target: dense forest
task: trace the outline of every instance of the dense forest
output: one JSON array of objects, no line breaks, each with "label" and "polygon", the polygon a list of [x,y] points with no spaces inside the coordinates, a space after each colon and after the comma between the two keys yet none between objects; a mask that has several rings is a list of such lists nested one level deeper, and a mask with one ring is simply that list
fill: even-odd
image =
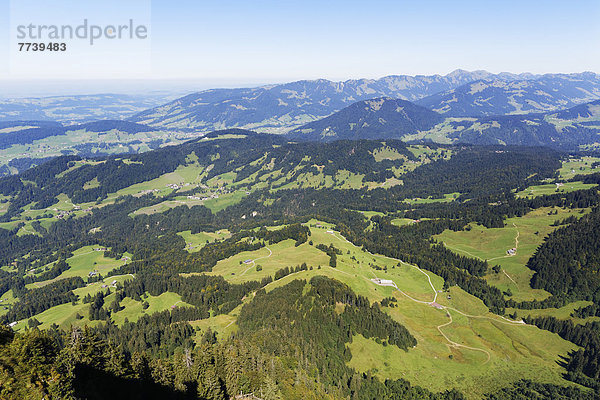
[{"label": "dense forest", "polygon": [[592,301],[600,305],[600,255],[598,251],[600,244],[600,211],[597,207],[592,212],[584,216],[576,222],[560,228],[551,233],[544,243],[529,261],[527,266],[536,272],[532,278],[531,285],[535,288],[542,288],[555,295],[563,295],[572,299]]}]

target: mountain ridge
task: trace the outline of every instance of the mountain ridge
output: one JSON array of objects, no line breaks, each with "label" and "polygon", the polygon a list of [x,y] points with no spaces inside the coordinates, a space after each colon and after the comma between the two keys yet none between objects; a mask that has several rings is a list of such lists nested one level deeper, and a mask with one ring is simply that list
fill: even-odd
[{"label": "mountain ridge", "polygon": [[520,80],[539,79],[539,75],[502,73],[495,75],[485,71],[474,71],[456,70],[446,75],[391,75],[377,79],[354,79],[336,82],[324,79],[298,81],[250,88],[228,89],[211,89],[190,94],[168,103],[147,110],[133,116],[129,120],[153,126],[176,128],[192,128],[204,131],[236,127],[274,133],[284,133],[294,128],[327,116],[354,102],[372,98],[389,97],[413,101],[441,92],[450,90],[478,79]]},{"label": "mountain ridge", "polygon": [[[447,117],[419,105],[398,99],[382,98],[358,102],[324,119],[307,124],[290,132],[287,136],[295,140],[327,141],[349,139],[399,139],[412,142],[429,141],[440,143],[460,143],[480,145],[511,145],[544,146],[572,150],[582,149],[591,146],[597,147],[600,137],[600,100],[553,113],[544,113],[466,117]],[[397,112],[398,108],[403,108],[404,115]],[[368,106],[375,103],[377,107]]]},{"label": "mountain ridge", "polygon": [[578,74],[548,74],[532,80],[517,80],[509,81],[498,79],[481,79],[470,82],[453,89],[435,94],[416,101],[416,103],[448,116],[460,117],[523,114],[558,111],[595,100],[600,98],[600,77],[592,73],[582,73]]}]

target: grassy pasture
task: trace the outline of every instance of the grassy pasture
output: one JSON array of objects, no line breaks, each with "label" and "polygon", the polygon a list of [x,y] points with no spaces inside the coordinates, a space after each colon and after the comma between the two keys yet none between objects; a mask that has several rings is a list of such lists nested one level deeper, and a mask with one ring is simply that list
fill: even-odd
[{"label": "grassy pasture", "polygon": [[204,201],[204,206],[208,207],[214,214],[232,205],[236,204],[240,202],[245,195],[246,197],[245,191],[241,190],[236,190],[236,191],[229,193],[219,195],[219,198],[215,198]]},{"label": "grassy pasture", "polygon": [[[243,252],[218,262],[209,275],[221,275],[227,280],[232,283],[238,283],[253,280],[259,280],[267,276],[273,276],[276,271],[285,267],[294,267],[305,262],[309,266],[328,265],[329,259],[325,253],[305,243],[297,247],[294,246],[294,241],[289,239],[252,252]],[[261,271],[257,271],[257,266],[263,267]],[[249,260],[255,260],[253,262],[244,263]]]},{"label": "grassy pasture", "polygon": [[532,317],[543,317],[547,316],[554,317],[558,319],[569,319],[578,324],[583,324],[594,321],[599,321],[600,317],[576,318],[570,316],[576,309],[588,306],[594,304],[590,301],[582,301],[584,300],[570,303],[562,307],[558,308],[535,309],[531,310],[524,310],[509,308],[507,309],[507,313],[511,313],[516,312],[519,317],[531,316]]},{"label": "grassy pasture", "polygon": [[132,215],[149,215],[157,213],[161,213],[173,208],[178,207],[184,205],[190,208],[196,205],[202,205],[204,201],[198,200],[188,199],[183,197],[181,198],[177,198],[174,200],[168,200],[154,205],[141,208],[136,210]]},{"label": "grassy pasture", "polygon": [[372,154],[376,162],[380,162],[384,160],[397,160],[401,159],[405,160],[408,158],[394,149],[386,145],[380,148],[374,150]]},{"label": "grassy pasture", "polygon": [[522,198],[527,197],[531,198],[544,195],[550,195],[555,194],[559,192],[571,192],[573,191],[589,189],[598,185],[590,184],[585,184],[582,182],[578,181],[576,182],[566,182],[561,186],[557,186],[557,184],[553,183],[538,185],[531,186],[524,190],[517,193],[516,192],[516,196]]},{"label": "grassy pasture", "polygon": [[14,303],[17,299],[14,297],[12,289],[3,294],[0,298],[0,316],[1,316],[7,313],[10,305]]},{"label": "grassy pasture", "polygon": [[202,247],[208,243],[212,243],[216,240],[220,240],[228,238],[232,235],[227,229],[223,229],[215,232],[200,232],[196,234],[193,234],[189,231],[178,232],[178,235],[184,239],[186,243],[186,251],[191,252],[199,251]]},{"label": "grassy pasture", "polygon": [[454,200],[459,196],[460,196],[460,193],[447,193],[449,194],[444,194],[444,197],[440,198],[431,198],[433,197],[426,198],[422,198],[406,199],[403,201],[412,204],[418,204],[439,203],[443,203],[450,202]]},{"label": "grassy pasture", "polygon": [[126,319],[130,322],[134,322],[144,315],[150,315],[154,313],[170,309],[174,306],[177,307],[189,307],[190,305],[182,301],[180,295],[172,292],[165,292],[158,296],[153,296],[146,294],[142,300],[148,302],[149,306],[146,310],[143,309],[142,302],[130,298],[126,298],[121,301],[121,306],[125,308],[110,316],[117,325],[122,325]]},{"label": "grassy pasture", "polygon": [[570,159],[562,162],[562,166],[559,170],[559,175],[561,179],[569,179],[578,174],[588,174],[596,172],[600,172],[600,168],[592,168],[592,164],[595,162],[599,162],[600,158],[594,157],[585,156],[575,159]]},{"label": "grassy pasture", "polygon": [[8,202],[0,203],[0,216],[1,216],[6,213],[6,210],[7,212],[9,205],[10,207],[10,202],[6,201]]},{"label": "grassy pasture", "polygon": [[367,218],[369,219],[370,218],[374,216],[385,216],[385,214],[381,212],[373,211],[361,211],[357,210],[357,212],[359,212]]},{"label": "grassy pasture", "polygon": [[[510,289],[516,301],[542,300],[550,295],[545,291],[531,288],[529,284],[533,272],[526,267],[526,263],[547,235],[557,228],[550,225],[556,221],[572,215],[581,216],[580,210],[575,210],[556,208],[541,208],[521,217],[507,219],[504,228],[494,228],[490,229],[480,226],[474,225],[470,231],[463,231],[455,232],[447,230],[435,237],[438,241],[443,242],[446,247],[459,254],[488,261],[491,267],[497,264],[502,267],[502,272],[496,274],[490,271],[486,277],[489,283],[505,291]],[[513,256],[507,255],[507,250],[516,247],[518,252]],[[548,215],[551,211],[558,214]]]},{"label": "grassy pasture", "polygon": [[120,196],[131,195],[137,195],[141,192],[146,191],[157,190],[154,195],[164,195],[172,192],[174,190],[166,186],[173,184],[187,184],[192,187],[200,183],[200,176],[205,170],[199,165],[194,163],[187,165],[181,165],[174,171],[170,173],[164,174],[154,179],[129,186],[109,195],[104,202],[115,201],[113,200]]},{"label": "grassy pasture", "polygon": [[392,226],[393,225],[400,226],[404,226],[413,224],[414,222],[414,220],[409,218],[396,218],[391,221]]},{"label": "grassy pasture", "polygon": [[41,287],[58,280],[78,276],[86,279],[91,271],[98,271],[101,275],[105,275],[109,272],[123,265],[125,261],[104,257],[104,251],[94,251],[100,246],[94,245],[92,246],[85,246],[78,249],[73,252],[73,256],[68,258],[66,261],[70,268],[54,279],[34,283],[27,286],[32,287]]},{"label": "grassy pasture", "polygon": [[[121,283],[129,279],[133,279],[133,275],[110,276],[99,282],[95,282],[74,290],[74,294],[78,295],[79,299],[76,304],[68,303],[55,306],[34,316],[43,324],[38,327],[41,329],[49,328],[55,322],[60,328],[68,328],[72,325],[95,325],[99,321],[90,321],[88,317],[89,308],[89,304],[84,304],[82,300],[87,294],[94,295],[101,291],[105,291],[109,288],[102,288],[103,285],[109,285],[114,281]],[[18,322],[14,329],[19,330],[27,327],[27,318]],[[111,289],[111,294],[105,298],[105,305],[109,305],[114,299],[114,289]],[[84,317],[80,319],[76,318],[78,314]]]},{"label": "grassy pasture", "polygon": [[223,340],[229,337],[230,335],[238,330],[235,316],[228,314],[221,314],[219,315],[213,316],[206,319],[194,321],[190,321],[191,325],[199,330],[195,339],[197,344],[199,343],[204,333],[209,328],[217,333],[218,340]]}]

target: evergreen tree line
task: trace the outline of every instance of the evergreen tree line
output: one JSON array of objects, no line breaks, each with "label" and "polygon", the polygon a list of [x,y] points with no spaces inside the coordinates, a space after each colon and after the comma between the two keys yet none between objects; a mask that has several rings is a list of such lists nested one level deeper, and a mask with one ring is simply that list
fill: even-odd
[{"label": "evergreen tree line", "polygon": [[527,263],[527,267],[535,271],[531,281],[531,287],[544,289],[556,296],[562,296],[570,300],[588,300],[600,305],[600,254],[598,250],[600,246],[600,211],[597,207],[578,220],[568,225],[560,227],[551,233]]},{"label": "evergreen tree line", "polygon": [[30,318],[54,306],[78,300],[78,296],[73,293],[74,289],[85,286],[83,279],[79,277],[73,277],[56,281],[39,288],[29,290],[23,287],[20,291],[13,287],[13,293],[19,299],[12,306],[6,314],[0,317],[0,323],[6,324],[16,321]]}]

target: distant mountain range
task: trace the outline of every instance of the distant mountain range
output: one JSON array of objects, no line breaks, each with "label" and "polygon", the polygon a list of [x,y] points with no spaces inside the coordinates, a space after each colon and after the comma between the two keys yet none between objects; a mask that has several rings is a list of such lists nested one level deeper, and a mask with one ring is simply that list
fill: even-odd
[{"label": "distant mountain range", "polygon": [[569,74],[548,74],[536,79],[507,81],[498,79],[482,79],[474,81],[450,90],[432,95],[417,101],[416,103],[447,116],[481,116],[523,114],[555,111],[568,108],[600,98],[600,76],[593,73]]},{"label": "distant mountain range", "polygon": [[457,70],[447,75],[394,75],[375,80],[365,79],[336,82],[325,80],[307,80],[253,88],[213,89],[191,94],[166,103],[166,97],[113,95],[109,94],[4,100],[0,101],[0,176],[17,172],[61,154],[77,154],[88,156],[142,152],[178,143],[221,129],[241,128],[258,132],[286,134],[294,141],[332,141],[338,139],[400,139],[413,142],[492,144],[545,146],[569,150],[600,150],[600,75],[590,73],[532,75]]},{"label": "distant mountain range", "polygon": [[193,128],[204,131],[236,127],[274,133],[284,133],[294,128],[330,115],[357,101],[381,97],[388,97],[411,101],[415,101],[442,92],[446,92],[471,82],[484,79],[506,82],[525,81],[541,78],[540,76],[529,74],[514,74],[504,73],[495,75],[485,71],[471,71],[457,70],[447,75],[418,76],[397,75],[384,77],[376,80],[364,79],[336,82],[325,80],[302,81],[254,88],[230,89],[213,89],[191,94],[158,107],[144,111],[131,118],[132,121],[154,126],[174,128]]},{"label": "distant mountain range", "polygon": [[290,132],[289,137],[294,140],[305,140],[330,141],[344,139],[401,139],[407,141],[432,141],[444,143],[465,143],[487,145],[493,144],[512,145],[545,146],[572,150],[598,148],[600,141],[600,100],[555,113],[452,118],[447,118],[440,114],[418,105],[405,101],[386,98],[381,98],[358,102],[324,119],[307,124]]}]

